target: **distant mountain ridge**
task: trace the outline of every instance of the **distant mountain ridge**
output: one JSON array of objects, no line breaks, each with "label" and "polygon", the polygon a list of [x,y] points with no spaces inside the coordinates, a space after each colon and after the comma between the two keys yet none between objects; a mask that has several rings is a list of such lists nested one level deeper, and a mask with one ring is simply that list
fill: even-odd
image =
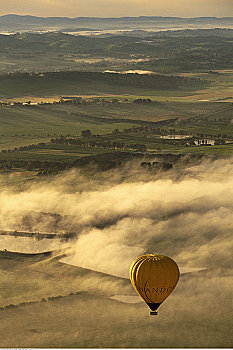
[{"label": "distant mountain ridge", "polygon": [[232,27],[233,29],[233,17],[197,17],[191,18],[173,17],[151,16],[127,17],[112,17],[108,18],[104,17],[77,17],[73,18],[65,17],[40,17],[28,15],[5,14],[7,15],[0,16],[0,29],[7,31],[30,30],[50,30],[48,29],[62,30],[65,26],[66,28],[70,26],[73,28],[76,26],[88,28],[89,27],[102,30],[103,29],[136,29],[153,27],[154,28],[168,26],[175,26],[196,27],[200,28],[200,26],[205,27]]},{"label": "distant mountain ridge", "polygon": [[43,17],[28,15],[7,14],[5,15],[0,16],[0,21],[6,21],[14,19],[17,20],[21,19],[25,20],[26,19],[34,21],[43,20],[50,21],[56,20],[61,21],[66,20],[64,21],[89,20],[97,20],[95,21],[102,20],[167,20],[165,19],[174,20],[182,20],[180,21],[189,20],[187,21],[198,20],[233,20],[233,17],[182,17],[160,16],[137,16],[111,17],[72,17],[74,18],[66,17],[58,17],[54,16],[50,17]]}]

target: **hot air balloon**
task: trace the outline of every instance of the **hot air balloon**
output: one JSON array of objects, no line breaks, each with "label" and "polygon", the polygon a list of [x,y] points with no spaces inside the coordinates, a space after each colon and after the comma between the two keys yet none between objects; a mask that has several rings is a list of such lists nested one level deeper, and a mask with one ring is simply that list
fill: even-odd
[{"label": "hot air balloon", "polygon": [[175,261],[168,257],[163,255],[158,255],[149,254],[140,256],[134,260],[130,267],[130,279],[133,286],[136,291],[148,305],[152,311],[149,313],[152,315],[157,315],[157,309],[163,302],[172,292],[176,286],[178,282],[180,274],[179,269]]}]

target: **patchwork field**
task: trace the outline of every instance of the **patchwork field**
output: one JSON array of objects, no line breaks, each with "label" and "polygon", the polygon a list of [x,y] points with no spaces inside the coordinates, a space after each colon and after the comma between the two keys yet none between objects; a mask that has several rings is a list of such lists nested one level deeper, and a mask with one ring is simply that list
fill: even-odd
[{"label": "patchwork field", "polygon": [[[0,17],[0,26],[6,35],[0,35],[0,348],[232,348],[232,311],[233,181],[233,34],[231,18],[165,18],[159,17],[117,18],[45,18],[10,15]],[[135,258],[143,254],[158,254],[172,257],[179,267],[181,277],[174,291],[159,308],[157,316],[152,316],[147,306],[136,293],[129,279],[129,268]],[[153,287],[153,293],[165,292]]]}]

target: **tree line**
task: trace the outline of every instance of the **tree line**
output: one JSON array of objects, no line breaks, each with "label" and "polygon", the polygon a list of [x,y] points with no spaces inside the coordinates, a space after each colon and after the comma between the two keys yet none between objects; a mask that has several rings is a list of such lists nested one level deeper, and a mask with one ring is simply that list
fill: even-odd
[{"label": "tree line", "polygon": [[[86,139],[84,140],[77,138],[58,137],[60,138],[53,138],[50,140],[52,144],[72,145],[76,145],[80,147],[93,148],[113,149],[116,150],[128,150],[132,149],[141,152],[145,152],[147,149],[146,145],[137,143],[130,144],[126,144],[122,142],[117,141],[113,141],[107,140],[108,141],[98,140],[90,140]],[[81,132],[83,136],[84,134],[86,138],[88,133],[89,135],[89,130]]]},{"label": "tree line", "polygon": [[70,82],[85,83],[101,82],[113,85],[146,88],[165,89],[197,85],[206,85],[206,82],[196,80],[198,79],[176,76],[156,74],[138,74],[130,73],[126,74],[118,73],[79,71],[60,71],[58,72],[45,72],[43,75],[35,73],[25,73],[17,72],[4,74],[0,75],[0,80],[3,83],[9,81],[19,80],[26,83],[45,83],[49,82],[60,83],[64,83],[64,81]]}]

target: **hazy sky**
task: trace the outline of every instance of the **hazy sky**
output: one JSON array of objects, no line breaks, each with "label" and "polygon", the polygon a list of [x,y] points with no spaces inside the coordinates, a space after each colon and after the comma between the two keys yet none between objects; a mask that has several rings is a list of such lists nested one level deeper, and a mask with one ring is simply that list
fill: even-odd
[{"label": "hazy sky", "polygon": [[229,16],[233,16],[233,0],[32,0],[0,0],[0,15],[12,13],[19,14],[28,14],[38,16],[64,16],[73,17],[84,16],[107,17],[132,16],[148,15],[151,16],[179,16],[183,17],[208,16],[214,16],[218,17]]}]

